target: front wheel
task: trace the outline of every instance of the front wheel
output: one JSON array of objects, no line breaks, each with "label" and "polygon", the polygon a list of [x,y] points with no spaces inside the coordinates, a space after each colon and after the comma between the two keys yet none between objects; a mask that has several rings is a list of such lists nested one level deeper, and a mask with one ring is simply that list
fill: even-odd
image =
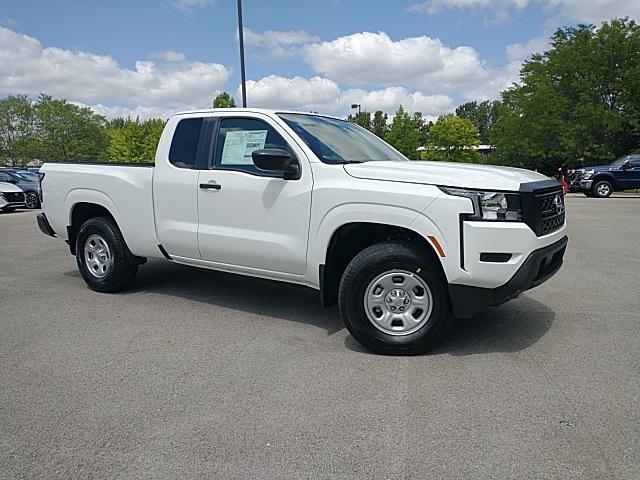
[{"label": "front wheel", "polygon": [[39,207],[39,198],[37,193],[32,191],[26,193],[25,198],[25,203],[27,208],[30,209],[35,209]]},{"label": "front wheel", "polygon": [[433,264],[430,256],[420,248],[406,242],[388,241],[368,247],[357,255],[347,267],[340,282],[339,295],[340,312],[347,328],[357,341],[370,350],[383,354],[409,355],[424,353],[433,348],[441,339],[453,322],[445,283],[441,273]]},{"label": "front wheel", "polygon": [[124,290],[132,284],[137,272],[139,261],[129,250],[119,229],[110,219],[99,217],[87,220],[81,227],[76,240],[76,259],[79,271],[90,289],[101,292],[110,293]]},{"label": "front wheel", "polygon": [[611,196],[613,192],[613,187],[610,182],[605,180],[601,180],[596,182],[593,186],[592,191],[594,196],[598,198],[607,198]]}]

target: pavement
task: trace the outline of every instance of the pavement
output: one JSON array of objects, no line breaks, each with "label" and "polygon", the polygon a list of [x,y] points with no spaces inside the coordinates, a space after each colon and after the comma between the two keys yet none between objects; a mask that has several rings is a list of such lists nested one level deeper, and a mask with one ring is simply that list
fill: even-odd
[{"label": "pavement", "polygon": [[570,242],[564,267],[552,280],[514,300],[470,320],[458,322],[444,344],[430,355],[406,358],[379,356],[364,351],[345,331],[336,309],[321,309],[316,291],[301,287],[190,268],[154,260],[142,267],[132,292],[112,295],[95,293],[86,288],[63,241],[43,236],[37,229],[33,211],[0,215],[0,479],[427,479],[640,479],[640,199],[617,197],[605,200],[571,197],[567,201]]}]

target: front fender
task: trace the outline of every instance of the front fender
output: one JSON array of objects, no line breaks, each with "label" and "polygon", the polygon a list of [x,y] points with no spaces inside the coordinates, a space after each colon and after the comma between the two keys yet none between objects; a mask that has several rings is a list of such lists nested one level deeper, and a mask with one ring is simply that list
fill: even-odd
[{"label": "front fender", "polygon": [[436,253],[438,253],[429,236],[435,235],[441,238],[442,234],[436,225],[418,211],[410,208],[370,203],[348,203],[335,206],[325,214],[315,229],[310,232],[310,238],[315,239],[310,248],[308,272],[312,275],[310,282],[319,286],[320,281],[318,266],[325,264],[328,246],[335,232],[345,225],[352,223],[368,223],[388,225],[410,229],[427,239]]}]

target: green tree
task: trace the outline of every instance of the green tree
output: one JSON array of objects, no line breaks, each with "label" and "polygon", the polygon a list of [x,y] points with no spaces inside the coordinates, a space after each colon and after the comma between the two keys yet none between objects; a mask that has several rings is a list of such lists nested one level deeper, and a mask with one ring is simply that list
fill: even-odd
[{"label": "green tree", "polygon": [[355,123],[368,130],[372,129],[371,112],[363,111],[358,113],[348,115],[347,121]]},{"label": "green tree", "polygon": [[388,118],[387,114],[380,110],[376,110],[374,114],[371,123],[371,129],[374,134],[381,138],[384,138],[388,130],[388,126],[387,124]]},{"label": "green tree", "polygon": [[155,153],[160,136],[164,127],[164,120],[153,119],[142,122],[137,118],[133,119],[129,118],[125,119],[119,118],[111,121],[107,128],[107,134],[109,139],[108,154],[110,161],[129,163],[152,163],[155,158]]},{"label": "green tree", "polygon": [[96,114],[89,108],[77,106],[69,103],[65,100],[54,99],[50,96],[43,94],[38,98],[34,106],[37,130],[35,140],[39,160],[51,162],[76,161],[97,161],[106,159],[108,140],[105,129],[106,121],[104,117]]},{"label": "green tree", "polygon": [[0,162],[12,166],[24,166],[37,155],[36,130],[36,124],[35,111],[32,103],[27,96],[20,95],[16,96],[9,96],[0,100]]},{"label": "green tree", "polygon": [[401,105],[394,116],[388,131],[385,136],[385,140],[402,153],[408,158],[414,160],[419,159],[419,154],[416,149],[421,146],[421,141],[420,134],[415,121]]},{"label": "green tree", "polygon": [[491,142],[497,147],[494,161],[509,165],[523,166],[551,174],[560,166],[576,166],[581,158],[585,164],[603,163],[640,148],[640,40],[640,27],[630,19],[619,19],[604,23],[597,29],[590,25],[562,28],[553,35],[551,49],[541,54],[536,54],[521,68],[519,85],[503,93],[503,104],[500,115],[490,132]]},{"label": "green tree", "polygon": [[432,160],[459,162],[480,162],[480,156],[477,151],[473,147],[479,144],[478,133],[477,129],[473,123],[469,119],[457,117],[454,113],[440,116],[430,129],[428,145],[422,156],[427,159]]},{"label": "green tree", "polygon": [[479,138],[481,143],[485,144],[489,144],[489,132],[491,128],[495,123],[499,115],[500,105],[500,101],[484,101],[479,103],[474,101],[460,105],[456,108],[455,112],[458,117],[469,119],[476,127],[479,133]]},{"label": "green tree", "polygon": [[236,106],[235,100],[230,94],[226,92],[222,92],[215,97],[212,104],[212,108],[235,108]]}]

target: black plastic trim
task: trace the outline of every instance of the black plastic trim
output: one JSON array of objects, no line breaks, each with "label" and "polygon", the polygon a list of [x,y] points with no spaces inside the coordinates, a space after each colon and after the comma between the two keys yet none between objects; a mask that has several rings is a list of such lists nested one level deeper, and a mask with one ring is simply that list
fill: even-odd
[{"label": "black plastic trim", "polygon": [[568,237],[565,236],[555,243],[532,252],[508,282],[501,286],[493,289],[454,284],[449,284],[448,286],[452,309],[456,318],[468,318],[477,314],[487,306],[498,305],[512,298],[516,297],[521,293],[542,284],[553,276],[561,268],[566,247],[568,243]]},{"label": "black plastic trim", "polygon": [[172,260],[172,258],[160,243],[158,246],[158,247],[160,251],[166,259],[171,260]]},{"label": "black plastic trim", "polygon": [[36,218],[38,226],[42,233],[52,237],[56,237],[56,234],[50,225],[46,216],[44,212],[37,214]]},{"label": "black plastic trim", "polygon": [[497,263],[503,263],[507,262],[512,258],[512,254],[510,253],[486,252],[480,254],[480,262]]}]

